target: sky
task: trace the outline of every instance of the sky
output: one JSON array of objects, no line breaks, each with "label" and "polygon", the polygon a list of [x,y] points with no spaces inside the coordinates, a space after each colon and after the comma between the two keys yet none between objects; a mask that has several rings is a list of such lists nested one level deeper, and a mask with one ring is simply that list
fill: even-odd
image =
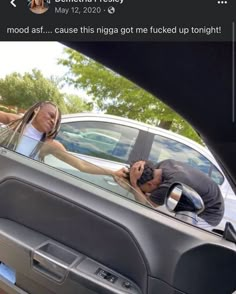
[{"label": "sky", "polygon": [[[41,70],[44,76],[48,78],[53,75],[61,77],[66,73],[67,69],[66,67],[57,64],[59,58],[63,57],[63,49],[67,47],[57,42],[7,42],[3,41],[5,42],[0,42],[0,78],[4,78],[5,76],[14,72],[17,72],[22,74],[26,72],[31,72],[35,68]],[[74,87],[70,86],[66,86],[63,88],[63,92],[79,95],[81,97],[86,98],[86,94],[82,91],[74,89]]]}]

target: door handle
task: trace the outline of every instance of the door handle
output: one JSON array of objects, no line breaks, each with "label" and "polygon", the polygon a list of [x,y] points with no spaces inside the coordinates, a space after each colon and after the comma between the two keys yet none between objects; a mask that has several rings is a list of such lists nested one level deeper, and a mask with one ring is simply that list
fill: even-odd
[{"label": "door handle", "polygon": [[58,282],[62,282],[65,278],[68,271],[68,266],[67,266],[61,262],[51,257],[50,257],[43,253],[39,251],[35,251],[33,255],[33,260],[32,264],[33,268],[34,269],[44,275],[51,279],[52,279]]}]

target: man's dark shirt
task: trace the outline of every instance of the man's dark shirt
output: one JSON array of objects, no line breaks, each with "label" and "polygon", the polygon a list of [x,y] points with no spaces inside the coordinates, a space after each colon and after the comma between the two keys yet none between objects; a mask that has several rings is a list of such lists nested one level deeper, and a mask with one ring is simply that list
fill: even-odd
[{"label": "man's dark shirt", "polygon": [[171,184],[175,182],[180,182],[189,186],[193,189],[200,195],[203,200],[205,207],[205,209],[199,216],[212,226],[218,225],[222,219],[224,214],[224,200],[222,196],[219,188],[217,184],[209,177],[199,170],[181,162],[169,159],[161,162],[155,167],[158,169],[162,169],[162,182],[156,190],[151,193],[150,199],[158,205],[163,205],[165,198],[167,192]]}]

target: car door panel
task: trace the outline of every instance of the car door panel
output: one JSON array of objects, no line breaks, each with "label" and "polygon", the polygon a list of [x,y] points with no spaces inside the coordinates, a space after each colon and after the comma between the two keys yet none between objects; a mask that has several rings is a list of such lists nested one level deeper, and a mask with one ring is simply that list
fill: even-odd
[{"label": "car door panel", "polygon": [[[53,239],[58,241],[84,253],[95,260],[106,260],[106,264],[111,266],[116,263],[115,260],[119,258],[120,267],[124,266],[121,250],[122,246],[118,247],[119,243],[124,243],[127,251],[131,259],[137,261],[126,265],[123,271],[132,273],[131,277],[141,281],[144,270],[143,262],[135,244],[125,230],[101,217],[91,212],[59,198],[52,194],[18,180],[14,179],[8,179],[0,184],[0,188],[5,198],[1,202],[3,203],[2,208],[5,212],[4,217],[26,226],[30,225],[35,231],[40,232],[47,236],[51,236]],[[105,242],[109,235],[114,246],[107,246]],[[8,213],[8,209],[16,206],[16,211],[11,210]],[[14,195],[14,191],[18,191],[18,195]],[[97,249],[94,251],[94,244],[96,244]],[[139,270],[139,263],[143,266]],[[90,227],[86,231],[86,226]],[[52,213],[53,208],[53,218],[51,217]],[[103,236],[101,239],[101,233]]]},{"label": "car door panel", "polygon": [[[48,288],[50,293],[87,293],[91,294],[96,293],[122,293],[122,284],[129,282],[133,288],[132,290],[126,289],[130,293],[140,293],[140,291],[135,289],[134,283],[101,264],[59,243],[52,240],[46,236],[27,228],[12,221],[1,219],[0,225],[1,251],[0,259],[16,269],[17,275],[17,284],[31,293],[45,293]],[[39,289],[33,289],[36,287],[30,286],[32,282],[47,286],[43,292]],[[97,269],[104,270],[110,274],[108,279],[101,278]],[[112,287],[113,283],[109,281],[112,274],[115,278],[116,286]],[[24,275],[20,274],[23,271]],[[29,280],[26,280],[26,275]]]},{"label": "car door panel", "polygon": [[[5,150],[0,157],[1,172],[0,177],[0,239],[5,241],[0,243],[1,260],[8,265],[16,269],[17,273],[16,285],[29,293],[80,293],[84,294],[101,293],[133,293],[122,286],[122,281],[131,282],[131,290],[145,294],[168,293],[215,293],[232,293],[235,287],[235,280],[234,276],[236,263],[235,245],[222,239],[218,236],[205,231],[201,230],[123,198],[115,195],[111,198],[109,192],[63,173],[45,165]],[[52,272],[48,276],[33,267],[40,264],[37,255],[33,264],[34,253],[49,242],[57,245],[78,258],[69,265],[70,269],[65,279],[59,282],[54,280]],[[100,279],[96,275],[98,268],[105,270],[119,279],[114,284]],[[41,271],[50,271],[50,264],[44,267],[46,263],[44,259]],[[215,273],[206,278],[207,273]],[[56,271],[54,278],[60,276]],[[209,251],[215,253],[209,255]]]},{"label": "car door panel", "polygon": [[0,277],[0,290],[1,290],[5,291],[0,293],[17,294],[29,294],[23,290],[17,286],[16,286],[11,283],[6,279],[4,277]]}]

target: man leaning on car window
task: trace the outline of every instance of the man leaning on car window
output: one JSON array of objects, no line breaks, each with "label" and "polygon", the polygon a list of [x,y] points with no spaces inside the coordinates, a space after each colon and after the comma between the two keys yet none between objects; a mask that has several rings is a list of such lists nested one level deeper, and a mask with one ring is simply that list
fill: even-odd
[{"label": "man leaning on car window", "polygon": [[204,211],[199,214],[198,219],[197,226],[209,230],[218,225],[222,219],[224,214],[224,200],[217,184],[209,177],[199,170],[181,162],[170,159],[155,164],[149,161],[138,161],[133,164],[130,169],[130,183],[139,193],[135,196],[139,202],[145,203],[145,199],[155,207],[163,205],[169,188],[172,184],[178,182],[187,185],[196,191],[203,200],[205,207]]}]

